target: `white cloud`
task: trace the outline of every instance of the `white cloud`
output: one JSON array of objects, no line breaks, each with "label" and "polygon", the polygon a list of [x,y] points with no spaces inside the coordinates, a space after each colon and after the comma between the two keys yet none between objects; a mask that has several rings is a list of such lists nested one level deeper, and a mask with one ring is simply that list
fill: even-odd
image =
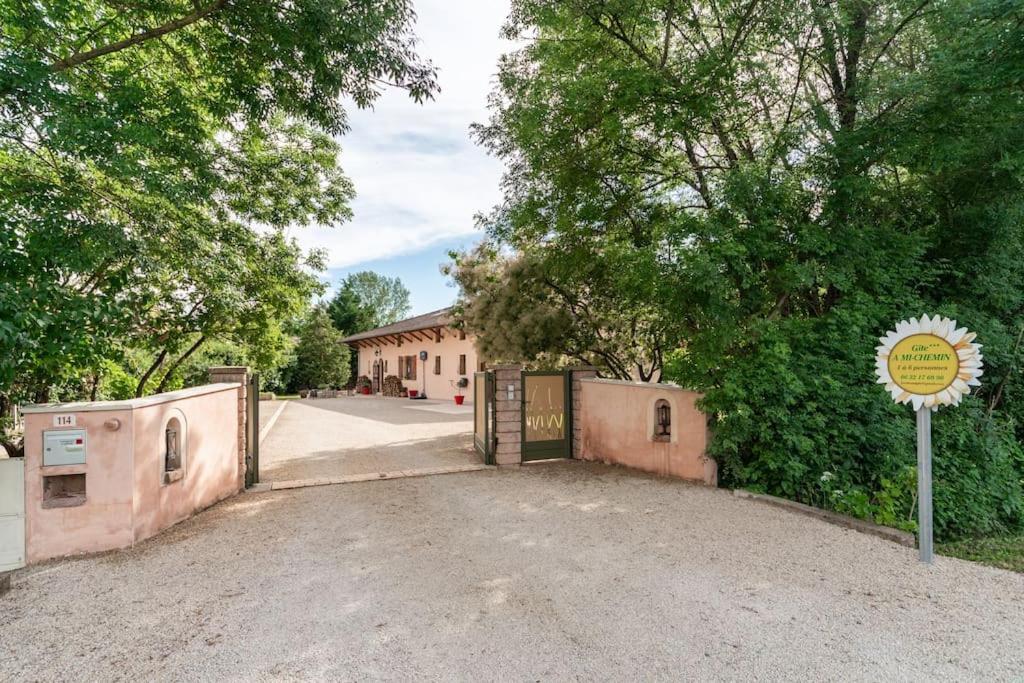
[{"label": "white cloud", "polygon": [[486,98],[492,87],[499,55],[513,46],[497,36],[509,10],[508,0],[427,0],[416,3],[421,54],[438,66],[441,91],[435,100],[417,106],[404,92],[390,91],[377,101],[373,110],[350,109],[351,131],[342,138],[342,166],[355,185],[354,219],[345,225],[302,230],[295,235],[303,246],[327,249],[330,267],[350,266],[374,259],[418,251],[440,241],[475,234],[473,215],[493,207],[500,199],[501,162],[489,157],[469,139],[469,125],[487,120]]}]

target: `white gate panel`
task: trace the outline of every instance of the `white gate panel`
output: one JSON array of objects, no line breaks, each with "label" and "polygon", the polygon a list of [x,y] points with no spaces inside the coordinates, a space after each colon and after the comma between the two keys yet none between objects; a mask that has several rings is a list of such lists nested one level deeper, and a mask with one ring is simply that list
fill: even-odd
[{"label": "white gate panel", "polygon": [[0,459],[0,572],[19,568],[25,566],[25,527],[24,460],[20,458]]}]

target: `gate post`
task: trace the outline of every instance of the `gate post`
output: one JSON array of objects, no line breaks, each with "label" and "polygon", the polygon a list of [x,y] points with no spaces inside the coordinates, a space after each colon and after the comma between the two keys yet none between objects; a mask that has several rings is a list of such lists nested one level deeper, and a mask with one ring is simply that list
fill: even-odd
[{"label": "gate post", "polygon": [[[238,489],[241,490],[245,487],[248,469],[247,456],[249,446],[247,435],[249,425],[247,418],[248,410],[247,399],[248,401],[249,370],[248,366],[220,366],[208,368],[209,383],[240,383],[238,398],[238,442],[239,446],[238,461],[239,466]],[[253,433],[258,435],[258,426],[253,424]],[[258,401],[258,395],[252,398]]]},{"label": "gate post", "polygon": [[574,459],[582,459],[582,441],[583,421],[581,417],[583,408],[582,403],[582,386],[580,380],[597,376],[597,369],[592,366],[578,366],[570,369],[571,385],[572,437],[571,454]]},{"label": "gate post", "polygon": [[522,462],[521,443],[522,407],[522,367],[519,363],[493,366],[495,382],[495,420],[496,430],[495,463],[500,466],[518,465]]}]

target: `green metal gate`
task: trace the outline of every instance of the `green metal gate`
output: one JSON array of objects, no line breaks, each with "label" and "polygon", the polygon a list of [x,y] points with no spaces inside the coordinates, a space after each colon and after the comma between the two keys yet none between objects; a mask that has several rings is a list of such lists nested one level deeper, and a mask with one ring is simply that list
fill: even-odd
[{"label": "green metal gate", "polygon": [[494,372],[474,372],[474,444],[477,451],[481,456],[485,464],[491,465],[495,464],[495,408],[494,404],[495,390]]},{"label": "green metal gate", "polygon": [[522,371],[522,421],[521,442],[523,461],[571,457],[571,380],[568,372]]}]

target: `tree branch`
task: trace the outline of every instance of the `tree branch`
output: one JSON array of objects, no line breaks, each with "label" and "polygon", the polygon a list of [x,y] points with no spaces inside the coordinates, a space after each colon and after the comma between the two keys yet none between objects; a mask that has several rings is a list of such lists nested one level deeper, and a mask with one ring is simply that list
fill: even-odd
[{"label": "tree branch", "polygon": [[206,340],[205,335],[200,335],[196,342],[191,346],[169,366],[162,378],[156,389],[156,393],[162,393],[166,387],[168,381],[175,370],[186,360],[197,351]]},{"label": "tree branch", "polygon": [[121,51],[167,34],[195,23],[226,6],[229,0],[215,0],[204,6],[196,4],[194,11],[189,14],[156,27],[148,29],[122,40],[83,52],[78,52],[66,58],[54,62],[50,67],[51,72],[58,73],[103,56]]},{"label": "tree branch", "polygon": [[146,383],[152,375],[162,364],[168,352],[166,348],[164,348],[140,379],[137,385],[135,395],[137,397],[141,397],[144,393]]}]

